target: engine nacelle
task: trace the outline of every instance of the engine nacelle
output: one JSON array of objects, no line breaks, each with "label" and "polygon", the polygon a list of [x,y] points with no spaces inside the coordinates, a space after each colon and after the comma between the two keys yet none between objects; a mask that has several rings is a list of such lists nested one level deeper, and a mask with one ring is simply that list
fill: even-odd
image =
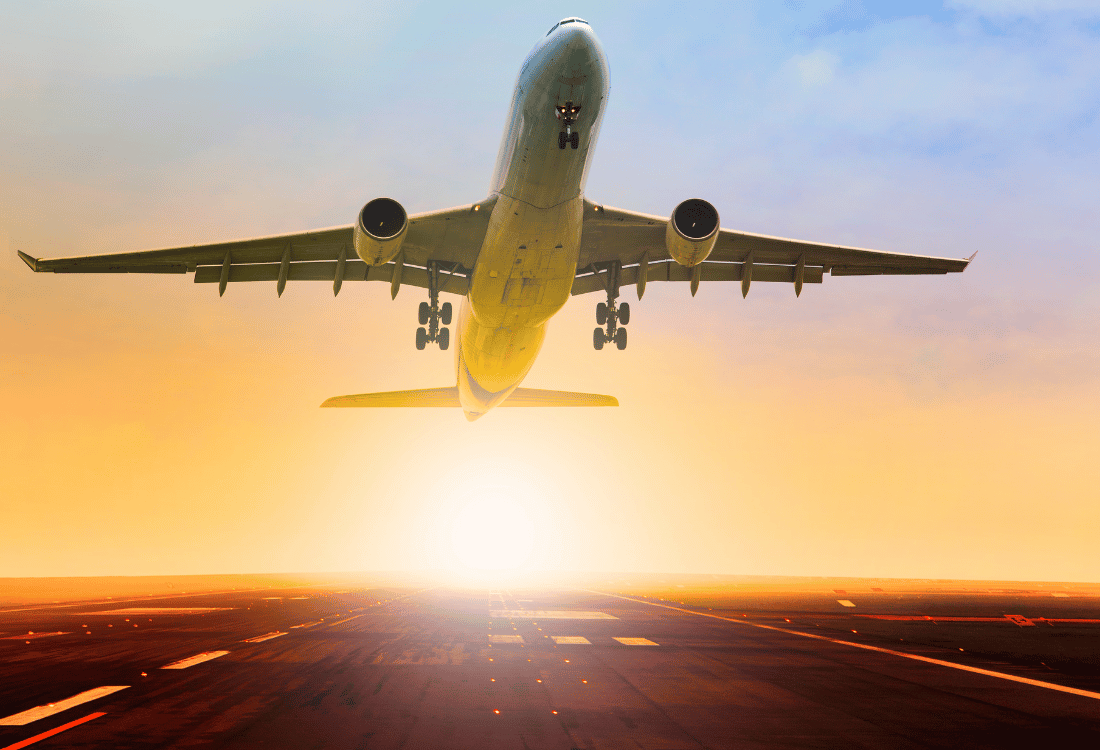
[{"label": "engine nacelle", "polygon": [[376,266],[385,264],[397,257],[408,228],[407,214],[401,204],[391,198],[377,198],[367,203],[359,214],[354,230],[353,241],[356,254],[369,265]]},{"label": "engine nacelle", "polygon": [[713,250],[717,240],[720,224],[718,212],[713,205],[703,199],[689,199],[678,205],[674,210],[666,227],[666,245],[669,255],[680,265],[691,267],[703,262]]}]

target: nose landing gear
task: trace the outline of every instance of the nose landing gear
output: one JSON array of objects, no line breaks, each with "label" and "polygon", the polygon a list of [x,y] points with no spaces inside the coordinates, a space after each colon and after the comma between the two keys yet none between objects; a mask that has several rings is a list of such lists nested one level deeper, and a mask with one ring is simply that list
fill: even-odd
[{"label": "nose landing gear", "polygon": [[570,100],[563,105],[556,106],[557,118],[562,121],[565,127],[564,131],[559,133],[558,142],[559,149],[565,149],[567,144],[574,150],[579,147],[579,133],[572,131],[571,126],[575,123],[577,115],[582,107]]},{"label": "nose landing gear", "polygon": [[451,323],[452,317],[452,306],[450,302],[439,303],[439,271],[438,264],[434,261],[430,261],[428,265],[429,279],[429,302],[421,302],[418,311],[418,321],[422,327],[418,328],[416,332],[416,346],[417,350],[423,350],[428,343],[438,343],[441,350],[447,350],[449,346],[449,329],[445,327]]},{"label": "nose landing gear", "polygon": [[602,350],[605,344],[613,341],[618,350],[625,350],[627,343],[627,330],[624,326],[629,323],[630,315],[630,308],[628,303],[616,304],[619,288],[619,280],[621,265],[616,261],[607,271],[606,285],[607,291],[607,301],[598,303],[596,310],[596,320],[600,327],[595,328],[593,334],[593,345],[596,350]]}]

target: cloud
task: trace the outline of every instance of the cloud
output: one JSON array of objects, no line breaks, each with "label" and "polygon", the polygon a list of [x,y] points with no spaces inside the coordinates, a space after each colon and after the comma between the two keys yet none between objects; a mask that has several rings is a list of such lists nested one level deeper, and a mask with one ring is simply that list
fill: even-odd
[{"label": "cloud", "polygon": [[1100,4],[1095,0],[947,0],[946,6],[991,17],[1032,17],[1055,13],[1069,13],[1087,16],[1100,16]]}]

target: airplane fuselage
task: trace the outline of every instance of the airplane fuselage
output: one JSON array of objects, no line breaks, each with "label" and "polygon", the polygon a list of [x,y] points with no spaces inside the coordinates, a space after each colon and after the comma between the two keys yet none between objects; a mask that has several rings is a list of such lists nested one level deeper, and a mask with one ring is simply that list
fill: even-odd
[{"label": "airplane fuselage", "polygon": [[459,313],[456,367],[460,401],[468,419],[476,419],[508,397],[528,373],[543,343],[546,323],[569,299],[577,265],[581,238],[584,185],[608,94],[609,69],[600,44],[587,22],[569,18],[555,26],[528,56],[519,74],[491,188],[496,200],[466,298]]}]

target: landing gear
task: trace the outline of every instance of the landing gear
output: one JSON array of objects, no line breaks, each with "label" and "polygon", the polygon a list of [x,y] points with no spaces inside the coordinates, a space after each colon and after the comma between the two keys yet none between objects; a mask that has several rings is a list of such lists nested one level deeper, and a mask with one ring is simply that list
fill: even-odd
[{"label": "landing gear", "polygon": [[596,307],[596,320],[600,327],[595,329],[593,335],[593,345],[596,350],[602,350],[605,344],[613,342],[619,350],[625,350],[627,343],[627,331],[624,326],[630,321],[630,308],[628,303],[616,304],[619,290],[619,282],[621,270],[621,264],[615,261],[606,271],[605,284],[607,291],[607,301],[598,303]]},{"label": "landing gear", "polygon": [[564,131],[559,133],[558,144],[560,149],[565,149],[568,144],[573,150],[578,149],[579,145],[579,132],[566,132]]},{"label": "landing gear", "polygon": [[418,320],[421,326],[428,326],[418,328],[416,334],[416,349],[421,350],[425,349],[427,343],[438,343],[441,350],[447,350],[449,346],[449,329],[444,327],[451,323],[452,315],[452,305],[448,302],[439,305],[439,270],[437,261],[429,261],[428,265],[429,283],[429,302],[421,302],[418,309]]},{"label": "landing gear", "polygon": [[572,126],[576,121],[581,105],[569,100],[563,105],[559,105],[555,107],[557,117],[565,127],[564,131],[559,133],[558,143],[559,149],[565,150],[567,144],[573,149],[579,148],[579,132],[572,132]]}]

